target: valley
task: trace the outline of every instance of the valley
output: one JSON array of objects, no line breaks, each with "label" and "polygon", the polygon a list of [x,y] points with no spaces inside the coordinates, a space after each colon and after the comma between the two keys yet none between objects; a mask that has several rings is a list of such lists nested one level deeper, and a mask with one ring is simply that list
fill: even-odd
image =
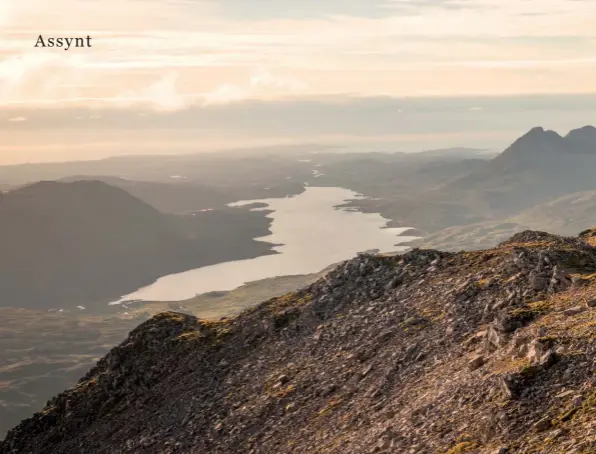
[{"label": "valley", "polygon": [[[1,211],[3,250],[15,252],[5,256],[2,280],[5,293],[0,309],[3,325],[0,331],[0,434],[5,432],[61,390],[70,387],[105,354],[139,324],[166,310],[214,321],[238,315],[264,301],[283,296],[316,282],[335,268],[329,262],[339,262],[360,251],[378,248],[385,252],[414,246],[449,251],[488,249],[524,230],[549,230],[556,234],[573,235],[596,223],[594,188],[586,176],[596,168],[590,151],[596,148],[591,128],[581,128],[565,137],[535,128],[497,157],[479,150],[457,149],[425,152],[414,155],[399,153],[336,153],[307,147],[273,155],[271,150],[244,153],[238,160],[200,156],[127,158],[93,162],[0,167],[5,190]],[[253,279],[240,279],[233,270],[234,279],[210,281],[209,291],[182,292],[179,298],[150,298],[151,293],[130,293],[164,276],[193,269],[205,273],[213,266],[223,269],[246,260],[256,263],[289,253],[293,246],[308,254],[308,246],[319,252],[322,261],[287,274],[279,265]],[[330,203],[333,212],[347,216],[340,224],[324,222],[325,217],[306,206],[295,207],[286,222],[295,230],[296,238],[275,236],[276,211],[284,210],[282,202],[296,200],[313,190],[332,191],[342,187],[349,196]],[[409,231],[386,229],[387,243],[359,242],[347,235],[343,246],[337,232],[344,228],[365,240],[374,232],[356,229],[350,214],[378,218],[377,230],[388,221],[388,227],[416,227]],[[136,301],[114,306],[106,304],[126,294]],[[75,279],[76,285],[68,285],[68,294],[62,290],[64,279]],[[27,276],[44,275],[45,282],[26,281]],[[326,232],[317,247],[314,234],[319,230]],[[326,248],[337,245],[336,257]],[[34,182],[51,176],[55,181]],[[317,218],[321,225],[309,224]]]}]

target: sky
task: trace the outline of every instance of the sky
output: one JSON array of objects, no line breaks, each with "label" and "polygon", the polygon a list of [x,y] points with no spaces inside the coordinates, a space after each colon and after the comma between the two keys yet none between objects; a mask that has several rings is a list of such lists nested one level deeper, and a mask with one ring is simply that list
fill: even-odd
[{"label": "sky", "polygon": [[[395,142],[396,148],[412,150],[432,146],[503,146],[523,130],[542,122],[547,128],[566,129],[596,122],[596,8],[591,0],[79,0],[0,0],[0,164],[46,160],[87,159],[122,153],[211,151],[222,147],[287,142],[340,142],[360,143]],[[91,37],[92,48],[34,48],[39,37]]]}]

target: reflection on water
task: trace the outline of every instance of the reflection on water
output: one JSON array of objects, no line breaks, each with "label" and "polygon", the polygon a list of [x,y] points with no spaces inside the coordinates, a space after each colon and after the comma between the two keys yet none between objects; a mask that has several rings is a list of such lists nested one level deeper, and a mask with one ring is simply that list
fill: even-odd
[{"label": "reflection on water", "polygon": [[385,252],[405,250],[395,244],[408,241],[414,237],[398,236],[409,228],[384,228],[387,222],[381,215],[361,212],[336,207],[350,199],[361,198],[355,192],[341,188],[327,187],[308,187],[303,193],[292,197],[238,202],[230,205],[239,206],[259,203],[266,204],[268,209],[274,211],[267,216],[272,219],[271,235],[257,239],[280,245],[274,248],[279,254],[218,264],[163,277],[153,284],[124,297],[121,301],[136,300],[170,301],[187,299],[202,293],[218,290],[231,290],[248,282],[276,276],[315,273],[329,265],[352,257],[359,252],[374,250]]}]

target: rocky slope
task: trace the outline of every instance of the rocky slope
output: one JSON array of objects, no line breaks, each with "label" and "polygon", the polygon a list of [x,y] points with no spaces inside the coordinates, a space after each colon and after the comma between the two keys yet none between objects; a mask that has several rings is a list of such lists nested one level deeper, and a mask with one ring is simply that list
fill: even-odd
[{"label": "rocky slope", "polygon": [[596,232],[588,231],[576,238],[565,238],[526,230],[491,250],[460,253],[418,250],[391,257],[362,255],[339,266],[319,281],[296,292],[266,302],[233,318],[212,322],[177,313],[162,313],[139,326],[74,387],[49,401],[46,407],[11,431],[0,445],[0,453],[342,453],[482,454],[511,453],[596,453],[596,301]]},{"label": "rocky slope", "polygon": [[36,311],[0,306],[0,404],[0,439],[4,438],[8,430],[43,406],[48,399],[72,386],[103,356],[124,339],[132,329],[155,314],[173,310],[205,318],[229,317],[270,298],[279,296],[316,281],[329,270],[324,270],[318,273],[309,275],[283,276],[251,282],[231,291],[206,293],[181,302],[155,302],[139,303],[122,308],[111,306],[112,312],[104,315],[90,315],[87,311],[65,312]]}]

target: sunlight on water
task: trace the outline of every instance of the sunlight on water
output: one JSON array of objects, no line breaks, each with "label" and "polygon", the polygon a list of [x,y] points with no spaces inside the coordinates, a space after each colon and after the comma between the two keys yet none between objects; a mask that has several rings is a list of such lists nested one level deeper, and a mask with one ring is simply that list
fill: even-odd
[{"label": "sunlight on water", "polygon": [[123,297],[120,302],[137,299],[142,300],[167,301],[188,299],[202,293],[218,290],[231,290],[248,282],[276,276],[315,273],[329,265],[353,257],[359,252],[377,249],[383,253],[407,249],[396,245],[410,240],[415,237],[396,236],[410,229],[406,228],[384,228],[388,221],[380,215],[360,212],[336,207],[348,200],[362,197],[356,193],[342,188],[326,187],[308,187],[303,193],[292,197],[237,202],[230,205],[239,206],[264,202],[272,212],[268,217],[272,219],[271,234],[258,240],[282,245],[274,248],[279,254],[218,264],[163,277],[153,284]]}]

